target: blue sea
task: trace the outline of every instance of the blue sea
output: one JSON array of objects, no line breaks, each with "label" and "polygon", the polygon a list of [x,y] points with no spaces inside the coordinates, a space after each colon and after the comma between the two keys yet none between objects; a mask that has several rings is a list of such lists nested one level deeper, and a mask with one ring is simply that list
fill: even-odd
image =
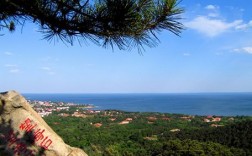
[{"label": "blue sea", "polygon": [[78,104],[92,104],[97,107],[94,109],[103,110],[112,109],[125,111],[138,112],[150,112],[173,113],[193,115],[219,115],[226,116],[247,115],[252,116],[252,93],[192,93],[184,94],[179,94],[23,94],[27,99],[32,100],[50,101],[57,102],[70,102]]}]

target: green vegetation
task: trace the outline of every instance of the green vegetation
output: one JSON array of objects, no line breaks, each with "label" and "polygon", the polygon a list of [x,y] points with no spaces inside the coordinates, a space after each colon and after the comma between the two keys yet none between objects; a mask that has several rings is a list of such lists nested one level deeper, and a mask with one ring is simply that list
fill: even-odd
[{"label": "green vegetation", "polygon": [[66,143],[83,149],[88,155],[93,156],[105,155],[112,156],[131,156],[135,155],[140,156],[146,156],[151,155],[155,156],[180,155],[190,156],[219,155],[235,156],[244,155],[252,155],[252,117],[221,117],[221,121],[215,122],[203,122],[206,117],[200,116],[187,116],[175,114],[149,113],[136,113],[113,111],[103,111],[101,112],[85,118],[69,117],[62,117],[55,114],[49,116],[45,118],[46,122],[61,136]]},{"label": "green vegetation", "polygon": [[91,40],[98,45],[105,47],[112,46],[110,47],[116,46],[120,49],[130,49],[136,47],[148,46],[150,47],[154,46],[158,43],[157,32],[163,30],[167,30],[177,35],[179,35],[184,26],[178,21],[182,18],[179,16],[183,13],[183,9],[178,6],[179,1],[175,0],[97,0],[93,1],[85,0],[57,0],[35,0],[31,1],[23,0],[0,0],[0,29],[7,29],[11,31],[14,31],[17,24],[22,24],[26,21],[31,21],[39,25],[42,33],[45,34],[45,39],[51,40],[55,37],[71,44],[77,39]]}]

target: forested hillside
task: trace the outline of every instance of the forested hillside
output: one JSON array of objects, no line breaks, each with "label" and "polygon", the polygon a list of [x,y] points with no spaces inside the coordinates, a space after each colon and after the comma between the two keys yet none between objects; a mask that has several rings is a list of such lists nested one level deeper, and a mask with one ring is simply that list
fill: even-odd
[{"label": "forested hillside", "polygon": [[47,117],[45,119],[50,126],[63,138],[65,142],[73,146],[79,147],[85,150],[90,155],[109,155],[114,156],[127,155],[136,155],[140,156],[157,155],[161,156],[164,155],[196,155],[225,155],[229,156],[250,155],[252,154],[252,122],[251,117],[222,117],[222,120],[218,122],[204,122],[205,117],[199,116],[189,116],[173,114],[149,113],[134,113],[111,111],[106,111],[105,113],[101,113],[79,118],[75,117],[62,117],[55,114]]}]

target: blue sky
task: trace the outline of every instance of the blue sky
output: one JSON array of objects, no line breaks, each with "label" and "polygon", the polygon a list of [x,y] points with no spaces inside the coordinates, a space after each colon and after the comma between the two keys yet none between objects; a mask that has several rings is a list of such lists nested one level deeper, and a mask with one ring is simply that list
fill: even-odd
[{"label": "blue sky", "polygon": [[139,55],[136,49],[131,51],[125,51],[106,49],[94,45],[90,42],[84,43],[80,46],[77,42],[72,46],[67,46],[61,42],[50,42],[42,40],[43,34],[36,32],[37,26],[27,22],[22,30],[19,28],[13,33],[1,31],[5,35],[0,37],[0,91],[12,90],[16,90],[22,93],[170,93],[193,92],[252,92],[252,10],[248,7],[252,7],[252,1],[248,0],[183,0],[179,5],[185,8],[182,21],[186,28],[182,33],[180,38],[167,31],[163,31],[157,35],[161,42],[156,48],[145,48],[143,55]]}]

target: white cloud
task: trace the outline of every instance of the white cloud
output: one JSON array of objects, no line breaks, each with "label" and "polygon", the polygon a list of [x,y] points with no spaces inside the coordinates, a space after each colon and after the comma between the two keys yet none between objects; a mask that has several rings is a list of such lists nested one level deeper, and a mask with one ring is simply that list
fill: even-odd
[{"label": "white cloud", "polygon": [[[203,34],[208,37],[214,37],[222,34],[229,31],[243,31],[249,28],[252,28],[252,20],[250,21],[246,21],[246,22],[241,19],[233,20],[231,21],[221,15],[221,11],[219,6],[218,5],[214,5],[210,4],[204,7],[204,10],[205,8],[204,14],[196,16],[187,22],[185,22],[185,26],[191,29],[198,31],[198,32]],[[239,9],[239,12],[241,12],[241,9]]]},{"label": "white cloud", "polygon": [[244,47],[242,48],[243,50],[244,51],[248,53],[251,53],[252,55],[252,47]]},{"label": "white cloud", "polygon": [[46,71],[46,73],[50,75],[54,75],[55,73],[52,69],[51,67],[41,67],[42,70]]},{"label": "white cloud", "polygon": [[209,13],[208,12],[208,17],[219,17],[220,16],[219,13],[219,6],[209,5],[208,5],[204,8],[207,9]]},{"label": "white cloud", "polygon": [[183,56],[191,56],[191,54],[189,53],[183,53]]},{"label": "white cloud", "polygon": [[18,65],[14,64],[5,64],[4,67],[6,67],[9,73],[19,73],[20,72],[20,68],[19,70]]},{"label": "white cloud", "polygon": [[246,23],[236,26],[236,29],[241,30],[245,30],[252,27],[252,20],[250,21],[247,23]]},{"label": "white cloud", "polygon": [[248,46],[246,47],[245,47],[233,49],[234,52],[241,52],[245,53],[252,54],[252,47]]},{"label": "white cloud", "polygon": [[14,54],[10,52],[4,52],[4,54],[10,56]]},{"label": "white cloud", "polygon": [[212,5],[207,5],[205,8],[205,9],[210,10],[215,10],[219,7]]},{"label": "white cloud", "polygon": [[12,73],[19,73],[21,71],[18,69],[10,69],[9,72]]},{"label": "white cloud", "polygon": [[220,15],[217,13],[209,13],[208,16],[211,17],[218,17]]},{"label": "white cloud", "polygon": [[18,66],[14,64],[5,64],[4,66],[8,68],[16,68]]},{"label": "white cloud", "polygon": [[220,19],[213,19],[206,16],[199,16],[193,19],[193,20],[186,23],[185,24],[186,26],[199,32],[209,37],[214,37],[219,35],[242,24],[242,20],[236,20],[232,22],[228,23]]}]

